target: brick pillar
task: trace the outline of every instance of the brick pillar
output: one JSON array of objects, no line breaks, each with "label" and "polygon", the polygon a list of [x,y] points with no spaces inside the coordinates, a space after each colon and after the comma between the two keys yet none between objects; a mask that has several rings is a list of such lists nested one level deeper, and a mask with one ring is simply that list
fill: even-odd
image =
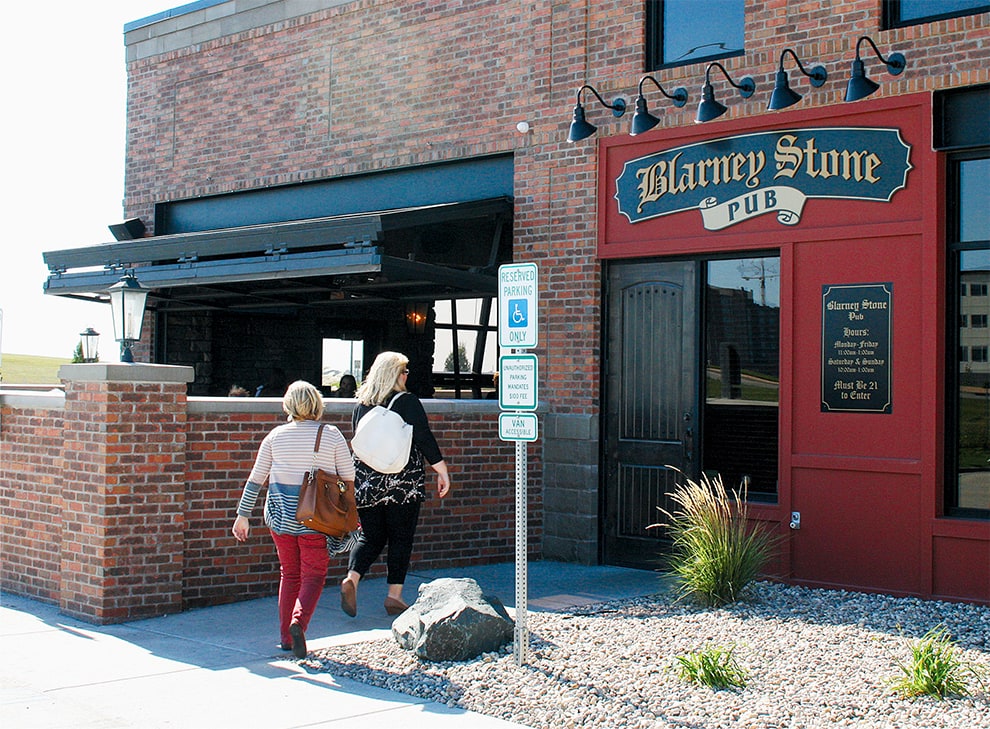
[{"label": "brick pillar", "polygon": [[191,367],[144,364],[96,364],[64,365],[58,373],[65,385],[63,440],[63,490],[60,603],[61,612],[89,621],[104,624],[181,611],[182,588],[187,383],[195,377]]}]

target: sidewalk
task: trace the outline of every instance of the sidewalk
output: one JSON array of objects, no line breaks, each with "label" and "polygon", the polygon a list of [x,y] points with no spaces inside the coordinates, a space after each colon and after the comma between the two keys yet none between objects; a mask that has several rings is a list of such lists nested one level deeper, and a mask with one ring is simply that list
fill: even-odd
[{"label": "sidewalk", "polygon": [[[97,626],[58,614],[57,607],[4,592],[0,598],[0,725],[5,729],[188,729],[325,727],[335,729],[445,729],[512,729],[516,724],[303,668],[276,648],[276,597],[270,597],[109,626]],[[609,567],[540,562],[528,564],[530,611],[567,609],[572,606],[655,593],[665,588],[661,576],[653,572]],[[306,634],[310,650],[389,636],[391,621],[382,608],[385,592],[384,579],[368,579],[360,584],[358,618],[349,618],[340,611],[338,594],[332,586],[327,588]],[[409,574],[404,595],[411,603],[420,584],[441,577],[472,577],[486,593],[497,595],[511,612],[515,602],[515,569],[512,563]]]}]

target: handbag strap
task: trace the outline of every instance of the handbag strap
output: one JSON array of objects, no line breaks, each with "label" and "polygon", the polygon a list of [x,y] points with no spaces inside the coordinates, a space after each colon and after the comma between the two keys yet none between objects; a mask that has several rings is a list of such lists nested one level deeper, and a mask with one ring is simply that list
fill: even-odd
[{"label": "handbag strap", "polygon": [[313,458],[312,467],[310,471],[311,474],[316,472],[317,468],[317,456],[319,452],[323,431],[326,426],[326,423],[321,423],[319,427],[315,441],[313,452]]},{"label": "handbag strap", "polygon": [[391,410],[393,403],[401,396],[406,393],[403,391],[397,392],[390,400],[387,409]]}]

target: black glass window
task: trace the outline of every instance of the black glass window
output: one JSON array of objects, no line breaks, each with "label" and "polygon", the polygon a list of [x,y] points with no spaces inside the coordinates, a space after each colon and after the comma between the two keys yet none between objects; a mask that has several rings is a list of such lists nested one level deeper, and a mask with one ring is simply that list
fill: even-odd
[{"label": "black glass window", "polygon": [[746,485],[750,499],[772,501],[777,499],[778,454],[780,327],[779,258],[775,256],[708,261],[707,266],[704,330],[706,372],[705,387],[703,469],[708,472],[719,472],[727,486]]},{"label": "black glass window", "polygon": [[744,54],[744,0],[648,0],[646,9],[647,71],[667,66],[682,65]]},{"label": "black glass window", "polygon": [[987,325],[990,318],[990,298],[987,294],[990,283],[990,187],[985,183],[990,177],[990,157],[957,160],[950,167],[953,185],[950,189],[950,204],[957,214],[950,227],[950,258],[955,289],[958,293],[953,302],[956,310],[953,318],[960,326],[952,333],[956,341],[950,344],[949,351],[958,353],[956,362],[951,364],[949,397],[952,414],[948,429],[950,440],[948,451],[951,467],[948,476],[947,510],[950,514],[990,517],[990,360],[990,330]]},{"label": "black glass window", "polygon": [[985,0],[884,0],[885,27],[896,27],[917,24],[942,19],[990,11],[990,4]]}]

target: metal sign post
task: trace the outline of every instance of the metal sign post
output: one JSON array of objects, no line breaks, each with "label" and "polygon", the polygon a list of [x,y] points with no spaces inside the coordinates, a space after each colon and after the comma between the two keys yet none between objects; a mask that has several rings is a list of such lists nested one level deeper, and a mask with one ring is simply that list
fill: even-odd
[{"label": "metal sign post", "polygon": [[[515,539],[515,607],[514,656],[517,667],[524,665],[528,656],[529,634],[527,623],[528,609],[528,522],[527,443],[537,439],[537,416],[530,411],[537,409],[538,360],[536,355],[513,353],[499,357],[499,409],[511,411],[501,413],[499,419],[499,436],[502,440],[515,441],[516,468],[515,473],[516,528]],[[500,347],[508,347],[510,352],[535,347],[538,339],[538,271],[535,263],[501,265],[498,272],[499,341]]]},{"label": "metal sign post", "polygon": [[514,658],[517,666],[523,666],[527,661],[529,634],[527,622],[528,608],[528,528],[527,446],[525,441],[516,441],[515,449],[516,453],[516,491],[515,578],[515,599]]}]

